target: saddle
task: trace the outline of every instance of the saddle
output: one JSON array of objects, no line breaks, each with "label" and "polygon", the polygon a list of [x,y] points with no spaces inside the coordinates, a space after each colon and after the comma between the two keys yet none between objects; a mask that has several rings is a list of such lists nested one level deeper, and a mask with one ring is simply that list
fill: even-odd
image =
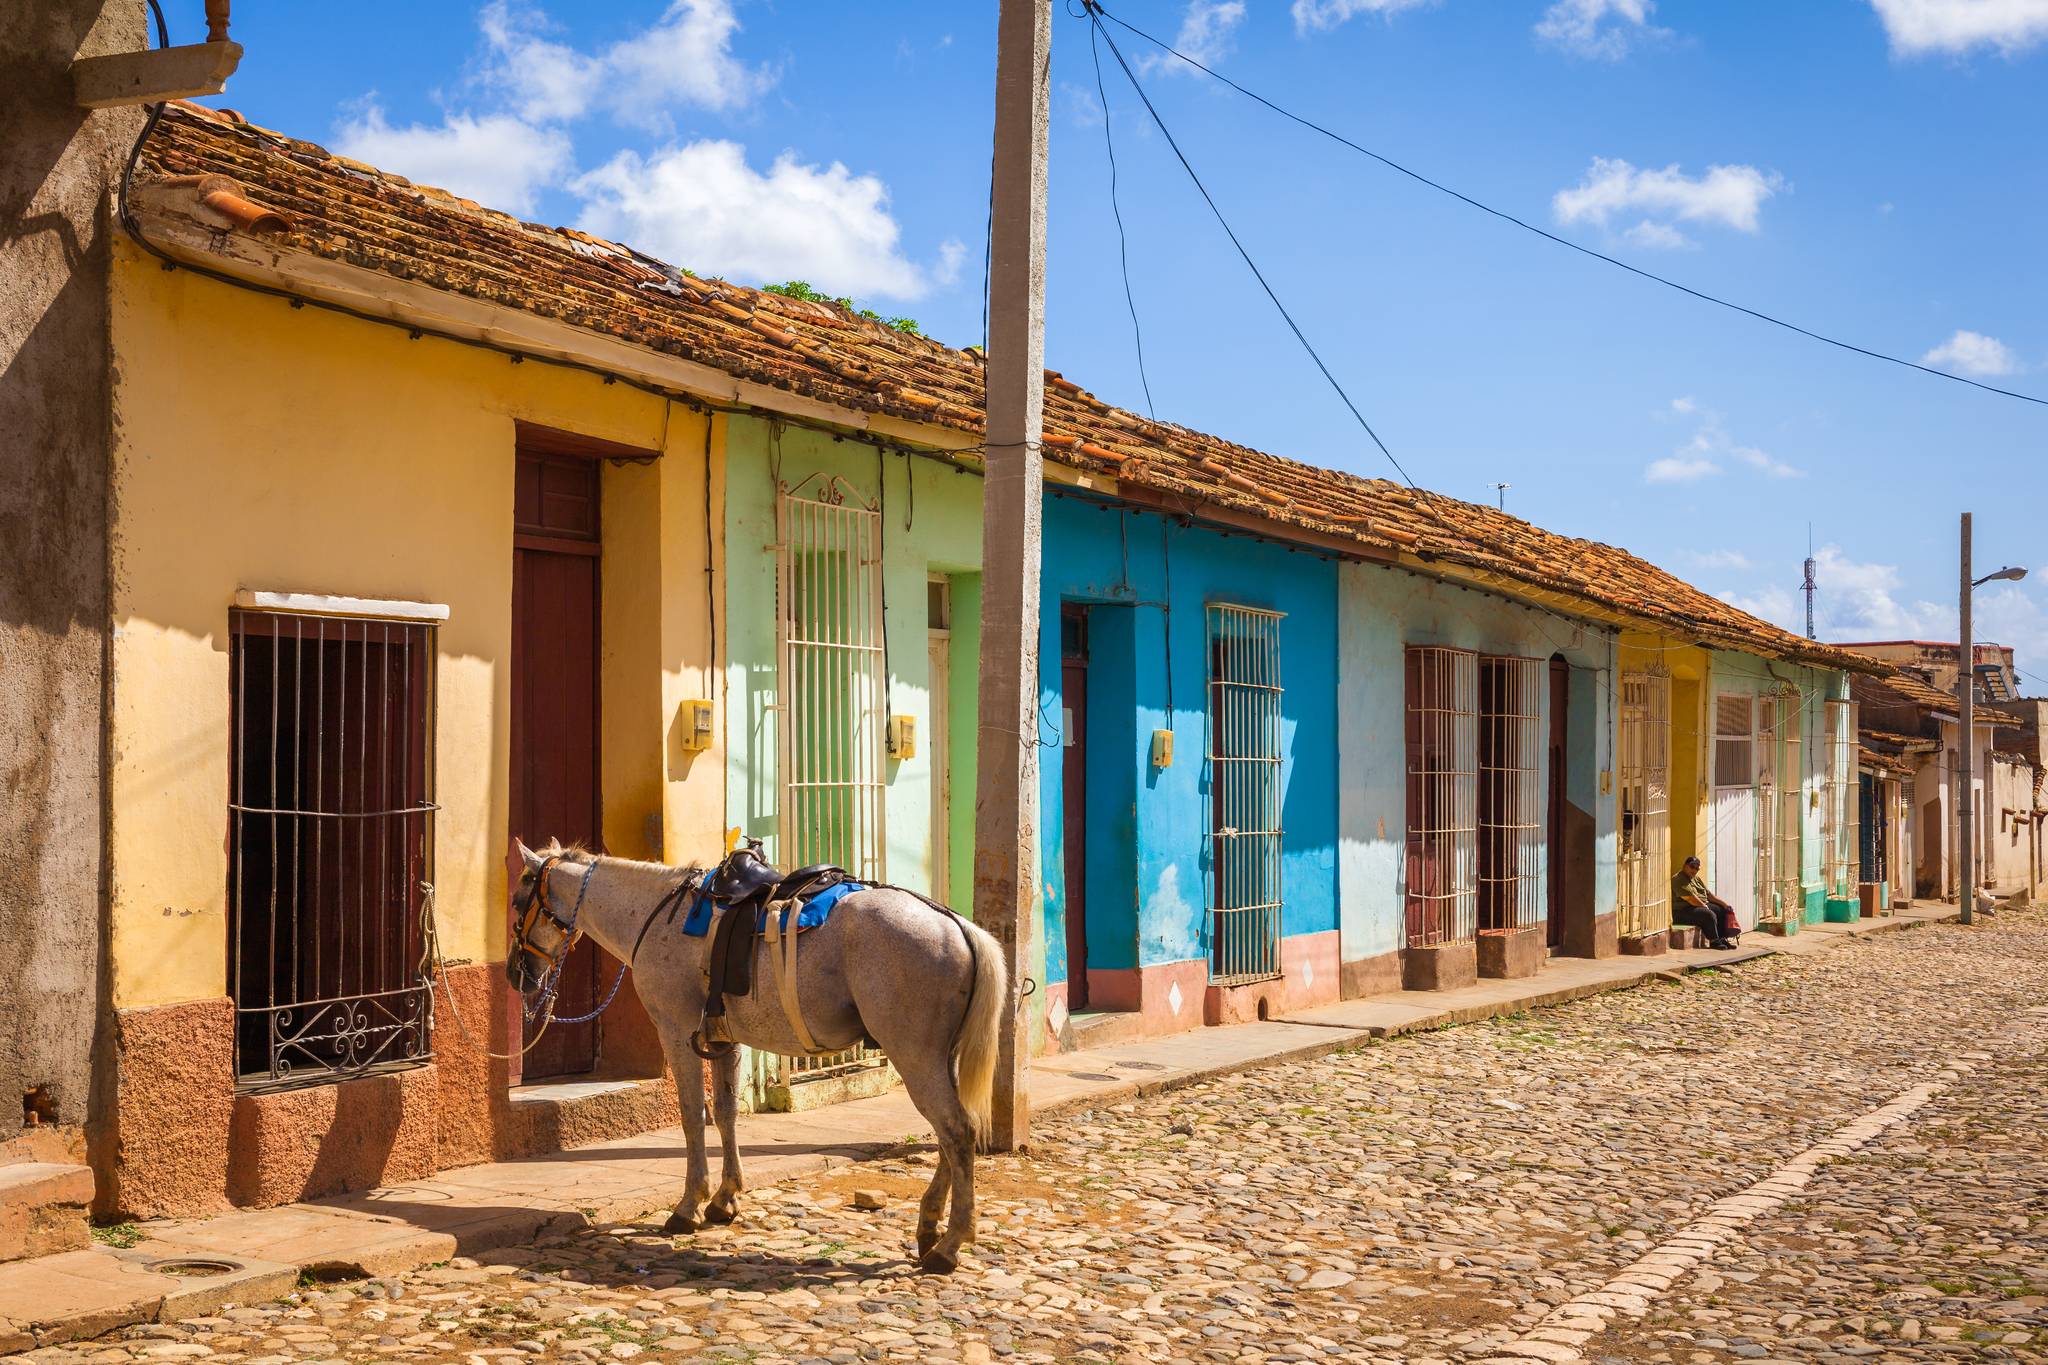
[{"label": "saddle", "polygon": [[784,1009],[806,1051],[815,1051],[794,997],[794,947],[798,929],[794,909],[831,886],[852,880],[846,870],[827,864],[811,865],[785,875],[759,857],[757,844],[733,849],[705,881],[698,897],[709,905],[712,922],[705,962],[706,993],[701,1028],[690,1039],[692,1050],[708,1061],[730,1054],[735,1046],[723,1027],[729,998],[751,995],[756,944],[764,940],[781,949],[779,985]]}]

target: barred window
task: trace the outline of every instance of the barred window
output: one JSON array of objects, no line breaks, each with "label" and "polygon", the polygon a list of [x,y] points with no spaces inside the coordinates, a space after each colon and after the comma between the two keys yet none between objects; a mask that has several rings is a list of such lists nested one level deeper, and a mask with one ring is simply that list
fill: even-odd
[{"label": "barred window", "polygon": [[1208,609],[1210,669],[1209,754],[1212,788],[1212,911],[1211,980],[1218,984],[1241,984],[1280,976],[1282,732],[1278,613],[1246,607],[1213,604]]},{"label": "barred window", "polygon": [[238,608],[231,613],[231,777],[229,833],[230,983],[236,1014],[236,1070],[243,1089],[328,1081],[429,1056],[429,986],[423,973],[423,908],[432,873],[435,620],[416,617],[386,619]]},{"label": "barred window", "polygon": [[1470,651],[1434,646],[1408,647],[1405,657],[1406,841],[1406,941],[1411,948],[1472,941],[1477,931],[1478,871],[1478,656]]}]

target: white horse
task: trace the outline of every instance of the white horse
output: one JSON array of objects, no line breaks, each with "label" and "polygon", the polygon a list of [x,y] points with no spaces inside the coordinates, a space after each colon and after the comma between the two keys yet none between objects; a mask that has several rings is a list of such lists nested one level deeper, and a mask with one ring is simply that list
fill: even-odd
[{"label": "white horse", "polygon": [[[974,1234],[973,1159],[988,1135],[999,1018],[1009,991],[1001,948],[985,931],[905,890],[878,887],[847,894],[820,926],[802,932],[794,968],[803,1020],[818,1050],[840,1050],[871,1038],[893,1062],[914,1105],[934,1129],[941,1160],[919,1206],[917,1263],[928,1272],[951,1273]],[[690,937],[681,930],[693,896],[684,895],[675,914],[661,906],[685,884],[696,888],[705,869],[624,860],[552,846],[538,854],[520,844],[524,868],[514,903],[522,909],[507,971],[521,992],[537,990],[577,937],[586,934],[632,970],[635,987],[658,1031],[676,1082],[688,1147],[687,1184],[663,1231],[684,1232],[734,1219],[743,1186],[736,1133],[738,1064],[733,1048],[713,1062],[713,1106],[723,1150],[722,1183],[710,1193],[705,1144],[703,1062],[688,1042],[703,1018],[710,936]],[[804,1051],[779,998],[771,945],[756,942],[752,994],[729,1000],[724,1022],[730,1039],[759,1050],[793,1056]],[[942,1236],[937,1224],[950,1194],[950,1216]]]}]

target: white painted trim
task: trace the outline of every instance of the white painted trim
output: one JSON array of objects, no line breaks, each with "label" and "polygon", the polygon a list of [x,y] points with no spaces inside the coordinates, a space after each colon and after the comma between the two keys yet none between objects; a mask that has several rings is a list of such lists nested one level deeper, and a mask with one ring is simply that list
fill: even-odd
[{"label": "white painted trim", "polygon": [[328,616],[404,620],[446,621],[450,613],[447,605],[395,600],[365,599],[345,596],[239,589],[234,596],[234,605],[242,609]]}]

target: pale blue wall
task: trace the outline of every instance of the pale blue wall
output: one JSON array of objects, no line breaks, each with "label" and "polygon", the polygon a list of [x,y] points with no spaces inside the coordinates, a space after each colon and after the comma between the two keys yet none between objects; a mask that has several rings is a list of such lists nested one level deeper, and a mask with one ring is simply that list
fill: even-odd
[{"label": "pale blue wall", "polygon": [[[1574,620],[1488,592],[1381,565],[1345,564],[1339,572],[1340,746],[1342,761],[1339,807],[1343,961],[1357,961],[1400,949],[1404,932],[1405,751],[1404,649],[1410,645],[1438,645],[1547,660],[1559,654],[1572,666],[1569,722],[1573,753],[1566,775],[1571,802],[1593,814],[1595,823],[1594,912],[1612,913],[1616,896],[1616,840],[1614,800],[1602,787],[1602,776],[1612,772],[1615,637],[1607,628]],[[1547,734],[1549,701],[1546,684],[1543,703]]]},{"label": "pale blue wall", "polygon": [[[1042,578],[1041,698],[1041,872],[1045,902],[1046,981],[1067,980],[1059,617],[1063,600],[1102,605],[1092,619],[1089,760],[1105,778],[1090,784],[1088,919],[1094,968],[1113,969],[1203,958],[1208,952],[1211,792],[1206,761],[1207,605],[1224,603],[1285,612],[1280,628],[1283,735],[1283,935],[1336,929],[1336,563],[1319,555],[1252,538],[1176,524],[1159,515],[1052,492],[1046,497]],[[1157,770],[1150,762],[1151,735],[1158,727],[1174,730],[1173,766]]]},{"label": "pale blue wall", "polygon": [[[1745,653],[1713,650],[1708,688],[1708,723],[1711,731],[1714,694],[1766,695],[1785,683],[1796,687],[1800,692],[1801,836],[1801,883],[1805,899],[1811,900],[1823,892],[1822,814],[1818,803],[1825,785],[1824,728],[1825,702],[1849,697],[1849,682],[1847,673],[1761,659]],[[1712,865],[1711,833],[1702,837],[1710,879],[1730,874]],[[1711,778],[1711,735],[1707,759]]]}]

